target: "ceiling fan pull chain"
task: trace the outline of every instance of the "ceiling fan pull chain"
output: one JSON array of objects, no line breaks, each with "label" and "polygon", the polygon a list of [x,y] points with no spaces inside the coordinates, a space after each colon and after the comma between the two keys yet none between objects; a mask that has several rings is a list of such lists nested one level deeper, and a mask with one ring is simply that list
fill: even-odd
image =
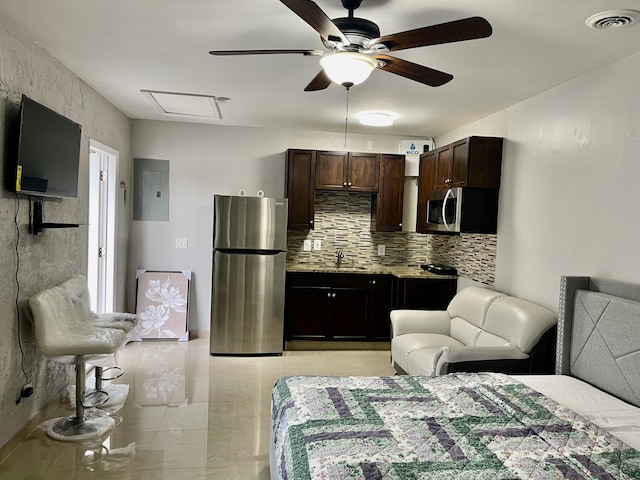
[{"label": "ceiling fan pull chain", "polygon": [[347,140],[348,122],[349,102],[349,96],[350,88],[345,86],[346,90],[346,102],[345,123],[345,130],[344,147],[348,146],[347,145]]}]

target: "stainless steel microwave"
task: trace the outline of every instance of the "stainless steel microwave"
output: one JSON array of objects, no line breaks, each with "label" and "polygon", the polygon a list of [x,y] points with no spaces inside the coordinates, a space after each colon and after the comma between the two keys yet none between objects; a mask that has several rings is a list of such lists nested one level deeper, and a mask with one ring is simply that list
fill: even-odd
[{"label": "stainless steel microwave", "polygon": [[429,195],[426,207],[426,216],[427,230],[436,233],[497,233],[498,189],[461,187],[444,190],[436,190]]}]

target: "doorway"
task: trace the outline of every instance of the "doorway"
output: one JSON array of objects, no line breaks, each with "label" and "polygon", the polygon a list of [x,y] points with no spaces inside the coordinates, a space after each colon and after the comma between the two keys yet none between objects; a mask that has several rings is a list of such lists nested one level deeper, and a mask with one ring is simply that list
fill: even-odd
[{"label": "doorway", "polygon": [[87,281],[91,298],[91,309],[97,313],[108,313],[114,311],[115,283],[115,264],[116,208],[116,193],[118,157],[118,151],[91,139],[90,144],[89,183],[89,211]]}]

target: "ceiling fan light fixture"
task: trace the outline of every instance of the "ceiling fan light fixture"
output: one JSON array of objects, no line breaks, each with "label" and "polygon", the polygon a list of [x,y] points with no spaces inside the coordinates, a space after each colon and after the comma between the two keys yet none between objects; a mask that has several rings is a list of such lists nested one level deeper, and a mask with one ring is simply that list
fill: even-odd
[{"label": "ceiling fan light fixture", "polygon": [[397,118],[397,115],[388,112],[372,111],[366,111],[355,114],[355,116],[361,124],[369,126],[376,126],[380,127],[389,126],[393,125],[395,118]]},{"label": "ceiling fan light fixture", "polygon": [[377,60],[365,54],[357,52],[338,52],[323,56],[320,60],[320,64],[326,74],[333,82],[346,87],[346,88],[363,83],[378,65]]}]

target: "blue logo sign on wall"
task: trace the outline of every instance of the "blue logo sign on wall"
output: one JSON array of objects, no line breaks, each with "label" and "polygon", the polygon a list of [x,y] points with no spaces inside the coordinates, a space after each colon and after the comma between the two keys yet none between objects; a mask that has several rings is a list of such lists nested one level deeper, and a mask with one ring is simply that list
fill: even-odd
[{"label": "blue logo sign on wall", "polygon": [[419,155],[420,153],[416,148],[415,143],[412,142],[409,148],[409,150],[407,150],[405,154],[408,155]]}]

